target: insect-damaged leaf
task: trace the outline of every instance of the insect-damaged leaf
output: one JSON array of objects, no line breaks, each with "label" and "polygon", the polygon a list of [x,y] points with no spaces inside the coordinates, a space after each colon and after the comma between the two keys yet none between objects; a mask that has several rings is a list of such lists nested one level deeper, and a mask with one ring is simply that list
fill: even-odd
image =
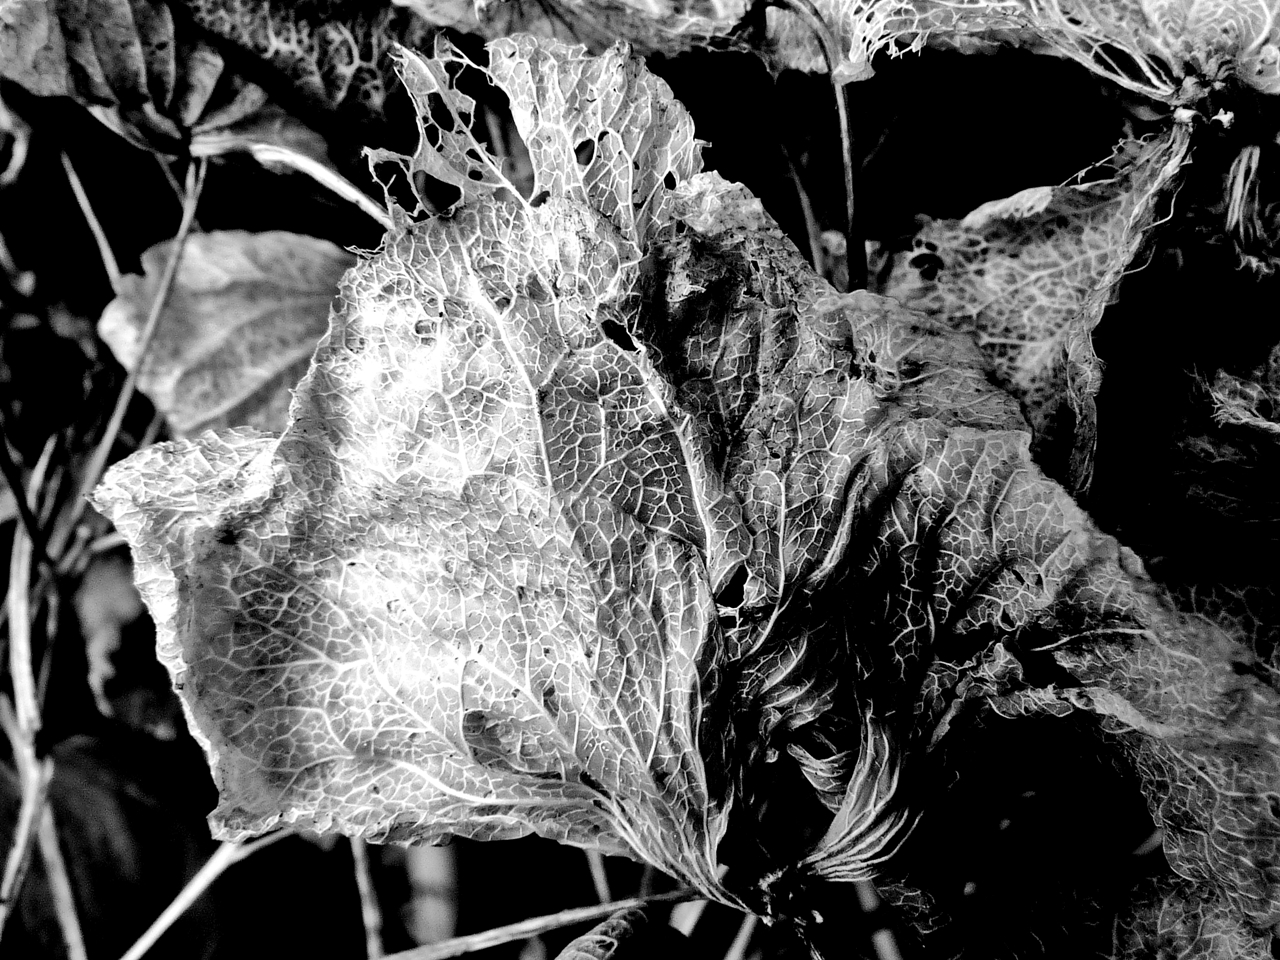
[{"label": "insect-damaged leaf", "polygon": [[[292,389],[306,371],[314,348],[328,327],[328,313],[342,274],[356,259],[328,241],[280,231],[252,234],[240,230],[194,234],[185,241],[177,272],[139,376],[139,386],[165,415],[177,436],[191,436],[209,428],[246,426],[277,433],[285,427]],[[127,369],[136,365],[139,342],[174,244],[167,240],[142,254],[143,275],[123,277],[121,294],[108,305],[99,323],[99,333]]]},{"label": "insect-damaged leaf", "polygon": [[[867,876],[899,833],[893,794],[900,751],[946,710],[946,677],[918,689],[936,656],[1037,630],[1127,628],[1157,649],[1163,625],[1148,616],[1141,567],[1035,467],[1017,403],[989,381],[972,337],[872,294],[837,295],[820,282],[744,188],[701,173],[689,118],[636,60],[521,38],[492,44],[488,72],[509,96],[536,173],[529,201],[510,188],[479,189],[450,215],[403,226],[353,270],[282,438],[235,431],[147,450],[111,472],[96,497],[133,545],[141,588],[158,622],[159,644],[214,767],[223,801],[213,820],[223,836],[239,837],[285,821],[393,840],[541,835],[642,857],[711,896],[780,916],[804,909],[806,884]],[[719,840],[731,812],[765,851],[731,894],[714,879]],[[1026,690],[1015,657],[988,671],[992,694],[1055,698],[1057,690]],[[752,828],[789,803],[798,811],[781,840]],[[1116,674],[1111,682],[1137,715],[1157,708]],[[1235,883],[1205,857],[1204,888]],[[1225,827],[1199,806],[1188,815],[1209,835]],[[1062,649],[1086,653],[1091,641],[1066,638]]]},{"label": "insect-damaged leaf", "polygon": [[[521,119],[541,183],[576,165],[571,124],[591,130],[600,167],[626,157],[627,178],[607,180],[590,165],[539,206],[487,197],[399,235],[348,280],[330,331],[298,393],[290,426],[278,441],[244,432],[153,450],[110,479],[99,498],[138,542],[139,577],[158,620],[161,644],[216,768],[225,801],[214,817],[226,837],[258,832],[281,820],[393,839],[517,836],[531,830],[573,843],[637,854],[708,891],[716,887],[714,848],[724,816],[708,796],[696,739],[699,661],[718,641],[711,587],[725,535],[735,528],[707,468],[694,472],[682,425],[644,357],[605,337],[596,314],[627,295],[647,225],[664,210],[663,178],[684,181],[697,167],[691,123],[663,86],[619,50],[597,60],[523,41],[495,44],[491,71],[522,103]],[[597,112],[564,115],[559,90],[577,88]]]},{"label": "insect-damaged leaf", "polygon": [[1093,402],[1102,379],[1090,336],[1160,213],[1159,199],[1186,157],[1186,137],[1180,127],[1159,140],[1126,144],[1116,155],[1114,176],[1081,185],[1035,188],[979,207],[960,221],[926,221],[907,252],[899,255],[880,291],[974,336],[985,353],[993,377],[1021,401],[1042,453],[1054,438],[1073,451],[1064,472],[1076,490],[1088,488],[1096,428]]}]

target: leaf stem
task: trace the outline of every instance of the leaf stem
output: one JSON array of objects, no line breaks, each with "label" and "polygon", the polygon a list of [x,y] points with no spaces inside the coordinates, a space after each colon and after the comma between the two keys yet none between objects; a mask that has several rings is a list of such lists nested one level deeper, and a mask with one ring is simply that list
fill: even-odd
[{"label": "leaf stem", "polygon": [[811,28],[819,44],[827,69],[835,99],[840,132],[846,206],[844,231],[847,248],[848,276],[848,290],[865,289],[867,282],[866,246],[856,230],[853,148],[848,109],[847,84],[839,83],[836,76],[838,53],[834,34],[811,0],[765,0],[770,3],[794,13]]},{"label": "leaf stem", "polygon": [[324,164],[300,152],[274,144],[253,143],[248,146],[248,152],[263,166],[280,165],[304,174],[339,197],[352,203],[387,230],[393,230],[394,221],[385,209],[342,175]]},{"label": "leaf stem", "polygon": [[697,892],[687,887],[676,891],[645,897],[634,897],[608,903],[571,909],[468,935],[387,955],[386,960],[445,960],[519,940],[527,939],[548,931],[575,924],[597,921],[620,911],[663,902],[677,902],[698,896]]},{"label": "leaf stem", "polygon": [[69,183],[99,250],[99,255],[110,282],[113,292],[118,296],[121,291],[121,272],[105,232],[93,210],[86,192],[67,154],[63,151],[60,156]]}]

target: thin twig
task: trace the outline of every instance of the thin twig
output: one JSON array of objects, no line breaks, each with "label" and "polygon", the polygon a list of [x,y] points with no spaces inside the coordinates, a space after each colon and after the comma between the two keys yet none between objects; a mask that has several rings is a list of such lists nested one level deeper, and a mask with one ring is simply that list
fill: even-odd
[{"label": "thin twig", "polygon": [[138,378],[174,281],[204,183],[207,161],[201,160],[187,168],[186,193],[181,221],[173,243],[173,250],[163,273],[138,344],[137,359],[122,388],[103,435],[95,448],[82,476],[78,492],[61,519],[50,546],[50,553],[57,556],[87,508],[87,496],[98,483],[120,430],[130,402],[136,390]]},{"label": "thin twig", "polygon": [[121,958],[121,960],[140,960],[172,925],[207,889],[228,868],[281,839],[292,834],[291,830],[281,830],[245,844],[224,842],[197,872],[152,924]]},{"label": "thin twig", "polygon": [[28,868],[40,818],[53,772],[52,761],[36,759],[33,744],[26,743],[19,732],[13,708],[7,697],[0,695],[0,724],[12,745],[22,793],[18,817],[11,845],[0,880],[0,937],[2,937],[6,921],[11,912]]},{"label": "thin twig", "polygon": [[597,899],[601,903],[607,903],[613,899],[611,893],[603,856],[599,851],[591,850],[585,850],[585,854],[588,862]]},{"label": "thin twig", "polygon": [[[37,758],[36,739],[41,723],[31,644],[31,577],[34,546],[24,527],[19,525],[15,530],[11,551],[9,577],[5,608],[8,624],[9,673],[15,701],[0,697],[0,724],[9,742],[21,789],[22,799],[13,841],[0,882],[0,935],[21,887],[31,856],[33,838],[39,830],[53,768],[51,762]],[[30,494],[18,486],[14,491],[16,500],[31,509],[51,458],[51,444],[47,445],[33,472]],[[0,446],[8,442],[0,437]]]},{"label": "thin twig", "polygon": [[356,883],[361,907],[361,913],[366,942],[366,955],[369,960],[375,960],[384,956],[382,937],[382,914],[372,880],[366,841],[352,836],[350,840]]},{"label": "thin twig", "polygon": [[38,830],[38,841],[57,921],[62,934],[68,960],[87,960],[87,952],[77,912],[74,895],[60,847],[52,810],[45,805]]},{"label": "thin twig", "polygon": [[388,955],[385,960],[444,960],[539,935],[548,931],[576,924],[600,920],[620,911],[662,902],[682,901],[696,895],[693,890],[683,889],[678,891],[646,897],[634,897],[608,903],[572,909],[465,936],[457,937],[436,944],[426,945]]},{"label": "thin twig", "polygon": [[100,259],[107,273],[113,291],[118,297],[121,292],[121,272],[105,232],[93,210],[86,192],[67,154],[63,151],[60,156],[69,183],[98,247]]},{"label": "thin twig", "polygon": [[23,528],[16,528],[10,555],[9,579],[6,606],[8,618],[9,668],[14,698],[16,733],[22,740],[24,749],[29,745],[33,751],[35,739],[40,727],[40,718],[31,645],[31,625],[30,578],[33,549],[31,540]]}]

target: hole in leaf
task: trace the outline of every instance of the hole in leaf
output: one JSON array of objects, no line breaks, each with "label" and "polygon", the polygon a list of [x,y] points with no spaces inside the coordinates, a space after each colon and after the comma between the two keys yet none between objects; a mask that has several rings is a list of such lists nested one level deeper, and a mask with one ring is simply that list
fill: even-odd
[{"label": "hole in leaf", "polygon": [[538,192],[535,196],[531,198],[530,203],[531,207],[539,207],[549,199],[550,195],[548,190],[543,190]]},{"label": "hole in leaf", "polygon": [[721,588],[716,597],[716,604],[732,608],[738,607],[743,603],[745,587],[748,576],[746,564],[740,564],[729,579]]},{"label": "hole in leaf", "polygon": [[588,167],[594,158],[596,149],[596,141],[589,139],[581,142],[575,147],[575,153],[578,165],[582,167]]},{"label": "hole in leaf", "polygon": [[637,347],[630,334],[622,324],[612,319],[606,318],[601,321],[601,328],[606,337],[623,350],[629,352],[635,352]]},{"label": "hole in leaf", "polygon": [[934,253],[923,253],[911,258],[910,263],[913,268],[917,269],[924,280],[931,281],[935,279],[944,266],[942,259]]},{"label": "hole in leaf", "polygon": [[677,185],[677,181],[673,173],[669,171],[663,178],[663,186],[671,190],[675,189]]},{"label": "hole in leaf", "polygon": [[548,683],[542,693],[542,700],[544,709],[551,718],[558,718],[560,709],[558,697],[554,683]]}]

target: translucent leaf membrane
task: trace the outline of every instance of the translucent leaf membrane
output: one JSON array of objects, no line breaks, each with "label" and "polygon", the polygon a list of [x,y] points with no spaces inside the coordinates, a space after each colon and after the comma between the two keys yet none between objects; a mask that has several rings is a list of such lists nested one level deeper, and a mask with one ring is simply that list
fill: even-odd
[{"label": "translucent leaf membrane", "polygon": [[[244,426],[277,433],[285,427],[292,389],[306,372],[315,346],[328,328],[329,309],[343,273],[356,258],[328,241],[280,231],[252,234],[240,230],[196,234],[186,240],[176,274],[138,382],[178,436],[191,436],[210,428]],[[150,248],[142,257],[144,275],[123,277],[121,294],[105,309],[98,332],[127,370],[137,364],[139,343],[165,267],[174,250],[171,241]]]},{"label": "translucent leaf membrane", "polygon": [[[238,432],[151,451],[100,497],[140,542],[138,560],[164,639],[161,643],[221,782],[224,802],[213,817],[224,837],[240,837],[285,821],[387,840],[517,836],[532,830],[571,843],[636,854],[715,896],[714,849],[724,814],[709,798],[697,749],[698,660],[718,638],[704,552],[717,540],[715,507],[691,479],[677,422],[645,362],[604,337],[595,313],[626,289],[639,257],[630,239],[586,202],[591,189],[578,182],[537,207],[481,196],[455,214],[401,233],[349,278],[339,310],[295,399],[290,426],[278,441]],[[538,91],[540,73],[566,79],[574,69],[599,97],[599,156],[626,151],[628,185],[687,173],[692,137],[672,143],[643,104],[666,90],[619,51],[597,61],[525,40],[494,45],[494,74],[511,58]],[[533,151],[539,184],[575,159],[569,142],[566,154]],[[543,142],[539,106],[527,103],[522,133],[530,143]],[[168,474],[183,480],[159,489],[144,479]],[[609,199],[630,202],[619,184],[608,184]],[[629,224],[644,213],[608,211]],[[132,498],[149,501],[144,513],[127,507]]]},{"label": "translucent leaf membrane", "polygon": [[1115,176],[1086,184],[1035,188],[983,205],[959,221],[926,221],[907,252],[898,255],[879,291],[975,336],[994,378],[1021,402],[1041,450],[1056,440],[1073,449],[1065,479],[1076,490],[1088,488],[1096,430],[1094,400],[1101,381],[1101,368],[1092,348],[1091,334],[1163,209],[1158,201],[1173,180],[1186,156],[1186,135],[1177,128],[1158,140],[1124,144],[1115,157]]},{"label": "translucent leaf membrane", "polygon": [[[1231,862],[1247,849],[1269,864],[1274,823],[1255,799],[1275,754],[1245,752],[1227,706],[1267,707],[1268,687],[1251,672],[1224,673],[1248,654],[1226,639],[1212,663],[1194,654],[1194,637],[1151,595],[1139,564],[1036,468],[1018,402],[992,382],[970,334],[873,294],[834,295],[744,189],[700,172],[688,117],[637,60],[524,37],[491,44],[488,71],[507,93],[534,166],[534,194],[482,185],[450,215],[403,225],[352,270],[281,438],[238,430],[155,447],[112,469],[95,498],[129,540],[164,658],[216,775],[222,801],[212,820],[221,837],[240,838],[284,822],[398,841],[536,834],[645,860],[714,898],[805,924],[811,886],[875,875],[915,815],[897,789],[903,756],[944,730],[962,683],[961,706],[1097,713],[1144,778],[1157,820],[1228,854],[1173,845],[1171,856],[1204,896],[1224,898],[1243,924],[1268,915],[1259,875]],[[1028,687],[1013,640],[1031,631],[1062,634],[1059,663],[1080,678],[1076,689]],[[761,852],[731,892],[716,880],[719,845],[732,813]],[[433,147],[445,163],[475,162],[465,130],[439,127]],[[902,889],[922,925],[933,923],[929,893]],[[1167,738],[1174,722],[1195,725],[1186,742]],[[947,663],[956,649],[984,651],[973,662]],[[1220,784],[1216,806],[1195,791]],[[1240,807],[1234,787],[1256,791]]]}]

